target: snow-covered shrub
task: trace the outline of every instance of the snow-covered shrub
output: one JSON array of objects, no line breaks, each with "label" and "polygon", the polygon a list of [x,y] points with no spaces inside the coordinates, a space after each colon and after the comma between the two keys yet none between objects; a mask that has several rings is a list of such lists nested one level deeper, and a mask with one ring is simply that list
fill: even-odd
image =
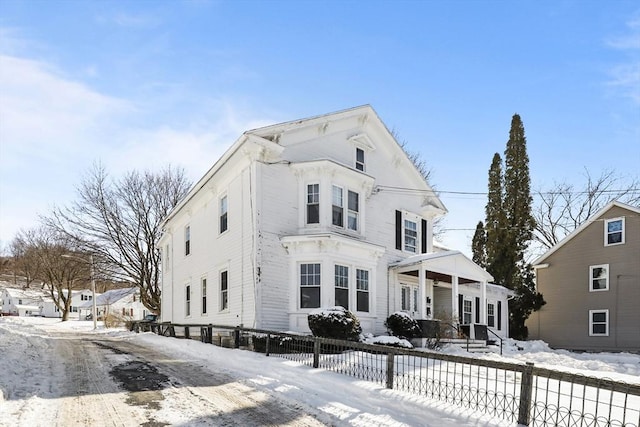
[{"label": "snow-covered shrub", "polygon": [[393,336],[374,336],[365,338],[364,342],[368,344],[384,345],[387,346],[403,348],[409,348],[410,350],[413,346],[408,340],[400,338]]},{"label": "snow-covered shrub", "polygon": [[395,312],[388,317],[384,323],[385,326],[391,335],[402,338],[409,339],[420,336],[421,330],[417,321],[404,312]]},{"label": "snow-covered shrub", "polygon": [[340,306],[317,309],[308,314],[308,321],[309,327],[314,336],[354,341],[359,341],[362,330],[359,320],[354,314]]}]

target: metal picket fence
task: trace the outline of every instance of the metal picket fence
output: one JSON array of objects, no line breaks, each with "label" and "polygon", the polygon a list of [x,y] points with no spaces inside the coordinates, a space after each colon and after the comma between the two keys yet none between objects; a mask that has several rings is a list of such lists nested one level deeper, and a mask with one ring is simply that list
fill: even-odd
[{"label": "metal picket fence", "polygon": [[534,426],[597,427],[640,427],[640,384],[632,384],[540,368],[530,364],[507,363],[439,353],[284,333],[280,332],[219,325],[188,325],[165,323],[133,323],[132,330],[149,331],[165,336],[196,339],[221,346],[246,349],[287,359],[310,367],[323,369],[379,384],[387,388],[415,394],[523,425]]}]

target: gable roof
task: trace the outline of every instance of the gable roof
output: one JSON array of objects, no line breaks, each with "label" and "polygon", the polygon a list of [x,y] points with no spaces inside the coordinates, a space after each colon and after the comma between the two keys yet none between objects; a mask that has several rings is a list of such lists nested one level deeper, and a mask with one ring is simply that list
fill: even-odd
[{"label": "gable roof", "polygon": [[[372,107],[367,104],[335,112],[266,126],[245,131],[233,144],[194,185],[187,194],[167,215],[162,224],[163,228],[198,192],[206,186],[209,181],[224,164],[248,141],[252,142],[279,153],[285,148],[279,142],[279,135],[285,132],[303,128],[324,126],[333,121],[354,117],[358,117],[364,123],[372,122],[378,125],[388,139],[392,140],[401,152],[408,167],[412,172],[416,180],[421,182],[427,191],[435,197],[429,197],[429,205],[443,214],[448,211],[435,192],[409,158],[406,153]],[[372,143],[363,135],[355,135],[354,138],[365,138],[365,142],[360,142],[366,145]]]},{"label": "gable roof", "polygon": [[467,276],[484,280],[488,282],[494,280],[493,276],[476,264],[460,251],[454,250],[413,255],[390,265],[390,269],[396,269],[408,266],[419,265],[428,266],[439,272],[446,272],[447,274]]},{"label": "gable roof", "polygon": [[569,242],[577,235],[607,212],[614,207],[618,207],[627,210],[636,214],[640,214],[640,208],[636,207],[617,201],[612,201],[598,211],[565,237],[532,263],[534,266],[542,264],[547,258]]},{"label": "gable roof", "polygon": [[4,290],[9,297],[14,298],[26,299],[37,300],[41,299],[47,295],[47,292],[41,289],[28,288],[24,289],[12,288],[5,288]]},{"label": "gable roof", "polygon": [[[96,297],[96,305],[102,306],[112,304],[124,298],[129,295],[136,293],[138,290],[137,286],[130,288],[115,289],[104,292]],[[79,306],[82,308],[88,307],[92,305],[92,302],[88,302]]]}]

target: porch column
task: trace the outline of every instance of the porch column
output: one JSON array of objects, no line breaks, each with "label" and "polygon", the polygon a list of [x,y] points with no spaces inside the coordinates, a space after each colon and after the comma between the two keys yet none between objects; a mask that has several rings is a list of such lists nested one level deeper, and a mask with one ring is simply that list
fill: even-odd
[{"label": "porch column", "polygon": [[452,322],[459,323],[458,301],[459,289],[459,284],[458,280],[459,280],[458,276],[453,275],[452,278],[452,318],[453,316]]},{"label": "porch column", "polygon": [[427,319],[426,312],[426,273],[424,267],[420,265],[418,276],[418,280],[419,290],[418,292],[419,304],[418,308],[420,317],[422,319]]},{"label": "porch column", "polygon": [[482,280],[480,284],[481,284],[481,300],[479,309],[480,311],[480,323],[484,325],[487,325],[487,292],[486,294],[487,281]]}]

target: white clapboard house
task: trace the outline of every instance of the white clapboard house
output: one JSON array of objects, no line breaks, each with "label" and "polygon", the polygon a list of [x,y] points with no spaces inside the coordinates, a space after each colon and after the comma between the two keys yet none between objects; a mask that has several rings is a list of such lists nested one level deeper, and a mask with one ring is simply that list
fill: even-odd
[{"label": "white clapboard house", "polygon": [[[144,306],[141,301],[139,288],[135,287],[125,288],[113,289],[97,295],[96,300],[96,311],[98,320],[102,320],[105,316],[112,315],[120,318],[138,320],[143,319],[149,312]],[[79,307],[81,315],[81,319],[89,318],[93,309],[93,302],[90,299]]]},{"label": "white clapboard house", "polygon": [[506,336],[508,325],[507,306],[508,290],[490,283],[493,277],[460,252],[434,247],[432,229],[434,220],[446,214],[446,208],[370,105],[244,132],[166,217],[160,241],[163,259],[161,320],[177,323],[209,323],[308,332],[307,314],[318,307],[344,306],[357,315],[365,332],[385,333],[384,321],[392,312],[403,311],[418,319],[439,319],[456,323],[486,325],[501,336]]}]

